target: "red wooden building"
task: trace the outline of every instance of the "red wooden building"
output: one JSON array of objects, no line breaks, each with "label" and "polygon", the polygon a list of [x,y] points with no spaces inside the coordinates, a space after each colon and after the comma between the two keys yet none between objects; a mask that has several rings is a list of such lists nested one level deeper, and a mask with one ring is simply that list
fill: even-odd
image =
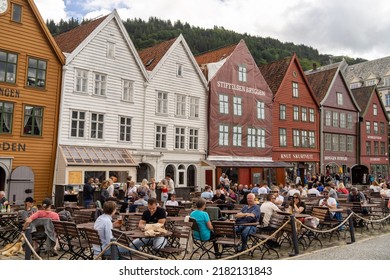
[{"label": "red wooden building", "polygon": [[316,174],[319,170],[319,152],[320,148],[319,137],[319,105],[306,78],[301,66],[295,53],[293,56],[265,65],[260,65],[260,70],[271,89],[273,94],[273,160],[288,162],[294,166],[287,170],[287,177],[295,183],[297,175],[301,178],[301,182],[304,182],[304,176],[310,177]]},{"label": "red wooden building", "polygon": [[367,183],[367,174],[371,174],[378,179],[382,178],[387,179],[389,174],[388,167],[388,127],[387,125],[389,121],[386,111],[378,92],[376,86],[370,86],[353,89],[351,90],[361,109],[361,114],[359,120],[360,124],[359,128],[360,132],[360,163],[359,170],[361,175],[357,179],[361,179],[362,183]]},{"label": "red wooden building", "polygon": [[321,166],[320,170],[322,174],[329,175],[339,174],[342,178],[351,179],[351,172],[352,168],[358,165],[357,148],[358,139],[357,128],[360,109],[351,93],[339,67],[321,70],[313,70],[307,73],[307,78],[320,105],[321,118],[320,122],[321,148],[321,155],[320,160]]},{"label": "red wooden building", "polygon": [[245,43],[242,39],[237,45],[226,47],[197,56],[196,59],[209,81],[209,91],[208,152],[205,164],[211,166],[211,170],[206,170],[206,183],[212,185],[219,182],[217,180],[223,172],[235,183],[249,184],[254,183],[260,183],[264,180],[271,182],[284,181],[284,169],[285,163],[275,163],[272,159],[272,93],[261,73]]}]

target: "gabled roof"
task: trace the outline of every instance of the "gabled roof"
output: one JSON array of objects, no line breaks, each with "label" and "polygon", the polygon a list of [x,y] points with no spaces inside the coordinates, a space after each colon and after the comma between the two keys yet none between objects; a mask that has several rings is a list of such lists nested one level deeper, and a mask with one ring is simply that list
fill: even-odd
[{"label": "gabled roof", "polygon": [[348,82],[352,81],[355,77],[364,81],[370,78],[368,77],[373,74],[376,77],[381,77],[386,76],[390,69],[390,56],[382,58],[378,59],[364,62],[348,66],[345,72],[345,76]]},{"label": "gabled roof", "polygon": [[94,20],[87,23],[82,24],[70,30],[60,34],[54,37],[57,43],[61,49],[64,53],[70,53],[74,51],[107,17],[107,15]]},{"label": "gabled roof", "polygon": [[292,57],[288,57],[286,58],[263,65],[259,65],[259,68],[262,74],[269,86],[274,96],[276,94],[284,78],[292,60]]},{"label": "gabled roof", "polygon": [[313,91],[318,103],[322,103],[321,102],[325,97],[331,86],[332,82],[334,79],[338,68],[331,68],[331,69],[308,74],[306,74],[306,76],[313,90]]},{"label": "gabled roof", "polygon": [[358,104],[361,109],[361,113],[363,117],[365,116],[367,108],[370,103],[372,97],[375,92],[375,90],[376,86],[374,85],[372,86],[363,87],[352,89],[351,91],[357,101]]},{"label": "gabled roof", "polygon": [[174,38],[167,41],[162,42],[154,46],[138,51],[140,57],[145,67],[148,71],[153,71],[153,70],[170,48],[176,40],[178,38]]},{"label": "gabled roof", "polygon": [[40,14],[38,9],[35,4],[33,0],[27,0],[27,1],[31,8],[38,21],[38,22],[46,36],[49,42],[57,56],[62,65],[66,64],[65,63],[65,58],[61,50],[55,41],[49,30],[46,25],[41,15]]},{"label": "gabled roof", "polygon": [[181,33],[178,37],[161,43],[155,46],[139,51],[139,55],[141,58],[143,63],[146,63],[145,66],[147,70],[152,71],[149,75],[149,79],[153,79],[154,75],[158,72],[161,67],[178,45],[181,44],[185,50],[195,70],[198,74],[201,80],[205,87],[207,87],[207,82],[198,65],[191,51],[182,34]]},{"label": "gabled roof", "polygon": [[228,46],[222,47],[218,49],[209,51],[195,56],[196,62],[197,60],[198,65],[201,65],[210,63],[214,63],[222,60],[230,56],[237,46],[237,44],[233,44]]},{"label": "gabled roof", "polygon": [[[105,16],[93,21],[75,28],[55,37],[61,42],[61,46],[65,48],[61,50],[64,52],[70,51],[69,55],[66,58],[66,64],[69,64],[97,35],[102,30],[113,20],[117,23],[120,30],[136,62],[144,76],[147,81],[148,79],[148,75],[146,70],[142,63],[142,62],[133,43],[130,38],[117,11],[114,9],[111,13]],[[68,44],[66,40],[73,41]]]}]

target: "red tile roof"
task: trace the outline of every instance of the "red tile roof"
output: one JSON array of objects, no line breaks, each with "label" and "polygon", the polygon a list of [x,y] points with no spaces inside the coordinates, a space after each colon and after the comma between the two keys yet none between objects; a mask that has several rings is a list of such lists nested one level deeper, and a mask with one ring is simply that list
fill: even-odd
[{"label": "red tile roof", "polygon": [[138,51],[140,57],[144,65],[147,70],[152,71],[154,68],[159,62],[177,39],[178,38],[174,38],[167,41],[162,42],[154,46]]},{"label": "red tile roof", "polygon": [[200,65],[217,62],[231,55],[231,54],[234,50],[236,48],[237,44],[233,44],[235,45],[231,45],[214,50],[198,55],[195,58],[198,64],[199,65]]},{"label": "red tile roof", "polygon": [[314,95],[319,103],[323,100],[327,93],[330,87],[338,68],[332,68],[332,69],[316,72],[312,74],[307,74],[306,77],[313,91]]},{"label": "red tile roof", "polygon": [[291,62],[292,57],[288,57],[268,64],[263,65],[259,65],[259,68],[262,74],[274,95],[276,94],[285,76],[289,66]]},{"label": "red tile roof", "polygon": [[362,87],[353,89],[351,91],[353,95],[361,110],[361,113],[363,117],[364,117],[366,109],[369,104],[368,104],[373,93],[374,95],[375,91],[374,92],[375,87],[374,84],[373,86]]},{"label": "red tile roof", "polygon": [[82,43],[100,24],[108,15],[97,19],[84,24],[78,26],[66,32],[60,34],[54,37],[55,40],[62,51],[66,53],[70,53]]}]

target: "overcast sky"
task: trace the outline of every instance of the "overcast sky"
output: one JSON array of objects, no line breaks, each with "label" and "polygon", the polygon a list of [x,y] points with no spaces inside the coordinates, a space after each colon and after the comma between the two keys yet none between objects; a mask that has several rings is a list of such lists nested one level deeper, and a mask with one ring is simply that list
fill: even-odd
[{"label": "overcast sky", "polygon": [[44,19],[52,19],[57,22],[61,19],[67,19],[71,17],[82,18],[94,18],[101,15],[106,15],[116,8],[123,20],[130,18],[140,18],[146,20],[150,17],[156,17],[166,20],[187,22],[191,25],[207,28],[211,28],[217,25],[241,33],[246,33],[257,36],[274,38],[284,42],[292,42],[296,44],[304,44],[318,49],[320,53],[374,59],[390,55],[390,6],[386,0],[260,0],[34,0]]}]

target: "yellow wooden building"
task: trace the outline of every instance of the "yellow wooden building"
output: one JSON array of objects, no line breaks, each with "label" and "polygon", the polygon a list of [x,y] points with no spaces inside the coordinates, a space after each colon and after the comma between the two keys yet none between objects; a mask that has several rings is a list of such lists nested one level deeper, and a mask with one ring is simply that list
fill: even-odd
[{"label": "yellow wooden building", "polygon": [[57,142],[59,111],[60,113],[62,67],[65,59],[46,26],[33,0],[0,0],[0,191],[5,191],[6,195],[11,202],[22,203],[27,196],[32,196],[40,204],[43,198],[52,196],[53,180]]}]

